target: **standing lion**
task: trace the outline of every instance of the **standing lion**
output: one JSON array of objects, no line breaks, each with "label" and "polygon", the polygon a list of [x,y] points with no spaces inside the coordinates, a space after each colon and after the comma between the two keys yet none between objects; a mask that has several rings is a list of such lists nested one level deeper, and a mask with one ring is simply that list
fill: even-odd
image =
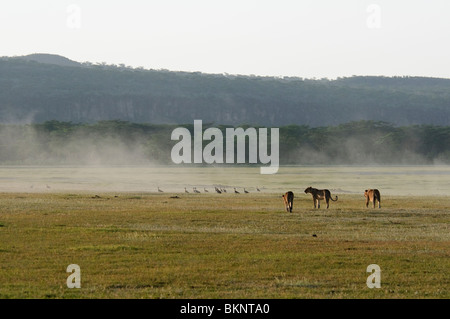
[{"label": "standing lion", "polygon": [[380,193],[378,189],[368,189],[370,190],[365,190],[364,195],[366,199],[366,208],[368,207],[369,203],[369,202],[373,202],[373,208],[375,208],[376,202],[377,200],[378,202],[378,208],[381,208],[381,198]]},{"label": "standing lion", "polygon": [[294,195],[292,191],[289,191],[282,195],[283,201],[284,199],[285,208],[287,212],[292,212],[293,206]]},{"label": "standing lion", "polygon": [[311,186],[304,190],[306,194],[310,193],[312,195],[314,204],[314,208],[320,208],[320,200],[325,200],[327,205],[327,210],[329,207],[329,200],[335,201],[339,200],[337,195],[334,200],[331,196],[331,192],[327,189],[320,189],[312,188]]}]

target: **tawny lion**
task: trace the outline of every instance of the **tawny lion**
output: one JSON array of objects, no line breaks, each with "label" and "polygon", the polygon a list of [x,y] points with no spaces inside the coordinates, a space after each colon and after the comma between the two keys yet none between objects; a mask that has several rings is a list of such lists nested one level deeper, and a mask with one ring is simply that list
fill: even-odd
[{"label": "tawny lion", "polygon": [[287,212],[292,212],[293,207],[293,203],[294,195],[292,191],[289,191],[282,195],[283,201],[284,199],[285,208]]},{"label": "tawny lion", "polygon": [[376,202],[377,200],[378,202],[378,208],[381,208],[381,198],[380,193],[378,189],[368,189],[370,190],[365,190],[364,195],[366,199],[366,208],[368,207],[369,203],[369,202],[373,202],[373,208],[375,208]]},{"label": "tawny lion", "polygon": [[327,189],[323,189],[321,190],[314,188],[312,188],[311,186],[304,190],[305,194],[309,193],[312,195],[314,204],[314,208],[316,208],[316,202],[317,204],[317,208],[320,208],[320,200],[325,200],[327,204],[327,210],[329,207],[329,200],[336,201],[338,200],[338,195],[334,200],[331,196],[331,192]]}]

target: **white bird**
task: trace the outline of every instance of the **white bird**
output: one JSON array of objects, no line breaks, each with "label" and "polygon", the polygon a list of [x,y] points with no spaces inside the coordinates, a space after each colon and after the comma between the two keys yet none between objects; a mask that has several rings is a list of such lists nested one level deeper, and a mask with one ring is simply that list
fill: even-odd
[{"label": "white bird", "polygon": [[246,191],[244,187],[244,192],[247,193],[249,193],[247,190]]},{"label": "white bird", "polygon": [[186,188],[185,186],[184,190],[185,188],[185,193],[189,193]]},{"label": "white bird", "polygon": [[158,188],[158,192],[163,192],[159,187]]},{"label": "white bird", "polygon": [[209,191],[205,188],[204,187],[204,192],[208,193],[207,192]]}]

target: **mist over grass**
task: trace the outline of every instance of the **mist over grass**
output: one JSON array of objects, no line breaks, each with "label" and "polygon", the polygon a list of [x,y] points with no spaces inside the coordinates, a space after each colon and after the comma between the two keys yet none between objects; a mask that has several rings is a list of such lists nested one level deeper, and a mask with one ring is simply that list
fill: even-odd
[{"label": "mist over grass", "polygon": [[159,136],[142,130],[121,130],[120,122],[109,123],[100,122],[93,126],[60,122],[48,122],[43,124],[29,125],[6,125],[0,126],[0,163],[7,164],[52,165],[68,164],[85,165],[123,165],[152,164],[157,158],[159,144],[156,141]]},{"label": "mist over grass", "polygon": [[[50,121],[40,124],[12,124],[0,125],[0,164],[13,165],[143,165],[151,164],[174,165],[171,158],[171,149],[178,141],[171,141],[171,134],[174,129],[181,126],[193,130],[193,124],[179,125],[160,125],[131,123],[118,121],[103,121],[92,124],[77,124],[69,122]],[[402,127],[395,127],[388,123],[381,122],[361,121],[335,126],[312,128],[305,126],[292,125],[280,127],[280,139],[279,143],[280,165],[417,165],[450,164],[450,126],[419,125]],[[224,133],[227,126],[212,124],[204,124],[202,128],[217,127]],[[247,137],[246,162],[248,164],[248,139]],[[210,141],[203,141],[204,148]],[[244,129],[249,126],[241,125]]]}]

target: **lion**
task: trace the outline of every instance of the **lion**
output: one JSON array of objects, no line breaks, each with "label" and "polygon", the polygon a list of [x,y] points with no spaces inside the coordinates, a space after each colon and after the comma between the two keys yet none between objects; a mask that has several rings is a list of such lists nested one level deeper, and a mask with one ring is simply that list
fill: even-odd
[{"label": "lion", "polygon": [[294,195],[292,191],[289,191],[282,195],[283,201],[284,199],[285,208],[287,212],[292,212],[293,207],[293,203]]},{"label": "lion", "polygon": [[316,208],[316,201],[317,203],[317,208],[320,208],[320,200],[321,200],[325,199],[327,204],[327,210],[329,207],[329,200],[336,201],[338,200],[338,196],[336,196],[336,199],[333,199],[329,190],[328,189],[324,189],[320,190],[315,188],[312,188],[311,186],[304,190],[306,194],[310,193],[312,195],[314,204],[314,208]]},{"label": "lion", "polygon": [[368,189],[370,190],[365,190],[364,195],[366,199],[366,208],[368,207],[369,203],[369,202],[373,202],[373,208],[375,208],[376,202],[377,200],[378,202],[378,208],[381,208],[381,198],[380,193],[378,189]]}]

